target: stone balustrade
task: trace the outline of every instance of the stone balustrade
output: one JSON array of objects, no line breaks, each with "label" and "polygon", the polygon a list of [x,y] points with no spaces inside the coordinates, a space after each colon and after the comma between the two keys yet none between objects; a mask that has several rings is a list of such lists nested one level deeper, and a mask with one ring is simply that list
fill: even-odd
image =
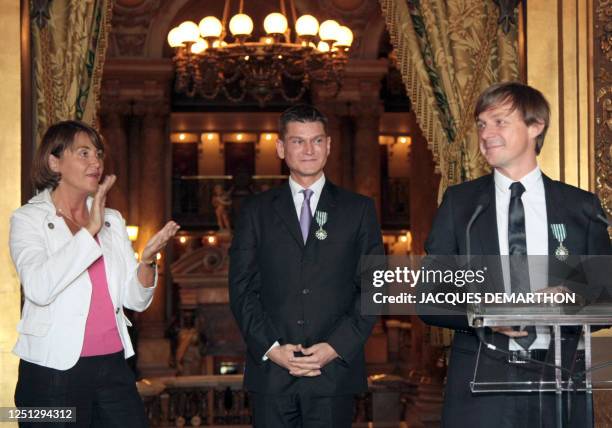
[{"label": "stone balustrade", "polygon": [[[202,375],[198,376],[163,377],[144,379],[138,382],[138,389],[143,400],[150,426],[154,428],[215,426],[232,427],[251,427],[251,417],[249,407],[248,394],[242,387],[242,375]],[[369,378],[369,391],[356,397],[355,406],[354,427],[397,427],[404,418],[407,406],[412,402],[416,386],[397,376],[376,375]]]}]

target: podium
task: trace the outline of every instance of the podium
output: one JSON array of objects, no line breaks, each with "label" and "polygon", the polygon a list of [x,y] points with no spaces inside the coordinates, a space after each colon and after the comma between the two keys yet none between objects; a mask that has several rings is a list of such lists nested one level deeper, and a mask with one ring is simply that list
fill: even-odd
[{"label": "podium", "polygon": [[[552,355],[547,355],[546,361],[540,363],[529,361],[527,353],[524,361],[506,361],[508,365],[516,364],[520,373],[520,364],[525,364],[524,375],[517,378],[505,378],[496,370],[487,370],[485,353],[496,355],[496,364],[502,364],[503,357],[508,358],[518,355],[509,351],[496,349],[481,342],[476,363],[473,381],[469,384],[473,393],[501,392],[516,393],[555,393],[555,417],[558,427],[564,427],[563,394],[570,398],[570,392],[584,392],[586,396],[587,414],[586,427],[593,427],[592,395],[594,390],[612,390],[612,380],[593,380],[593,372],[598,369],[612,365],[612,362],[592,366],[591,330],[593,326],[612,326],[612,304],[596,304],[582,307],[573,305],[555,306],[479,305],[470,306],[467,312],[469,324],[482,333],[485,327],[529,325],[538,326],[548,326],[551,331]],[[584,368],[577,369],[573,363],[568,367],[564,367],[562,355],[562,331],[564,327],[582,328],[581,340],[584,347]],[[537,376],[532,375],[537,372]]]}]

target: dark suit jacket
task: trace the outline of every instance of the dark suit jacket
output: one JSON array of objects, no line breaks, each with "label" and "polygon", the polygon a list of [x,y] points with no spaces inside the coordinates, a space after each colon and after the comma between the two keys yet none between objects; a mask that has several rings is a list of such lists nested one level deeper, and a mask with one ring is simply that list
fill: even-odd
[{"label": "dark suit jacket", "polygon": [[[432,229],[426,243],[426,252],[430,255],[466,255],[466,227],[479,204],[484,204],[484,209],[476,219],[470,231],[471,255],[499,255],[494,180],[492,174],[447,189],[433,223]],[[504,399],[497,394],[472,395],[469,383],[473,377],[479,341],[469,326],[464,313],[440,315],[423,306],[417,306],[417,311],[425,323],[437,326],[455,329],[447,378],[444,406],[444,426],[497,426],[504,411]],[[590,193],[577,188],[551,179],[543,175],[548,224],[561,223],[566,224],[567,236],[564,244],[573,255],[605,255],[612,254],[609,238],[605,224],[595,216],[604,213],[597,197]],[[549,278],[570,278],[576,273],[551,257],[549,261]],[[602,292],[602,286],[589,284],[590,288],[575,290],[588,301],[595,300]],[[490,369],[504,371],[508,366],[503,355],[499,354],[489,356]],[[508,338],[504,335],[489,333],[486,340],[502,348],[508,349]],[[557,247],[558,243],[548,227],[548,247],[551,255]],[[489,286],[489,290],[503,292],[503,282],[498,284]]]},{"label": "dark suit jacket", "polygon": [[[328,219],[324,227],[329,236],[321,241],[314,236],[318,226],[314,218],[306,245],[304,245],[294,204],[288,183],[264,193],[250,197],[243,203],[230,250],[230,305],[248,347],[244,384],[248,390],[270,394],[309,393],[317,395],[333,395],[359,393],[367,389],[363,348],[375,322],[375,317],[360,315],[360,258],[364,255],[382,255],[384,251],[373,201],[367,197],[346,191],[326,181],[316,210],[328,212]],[[341,357],[324,367],[320,376],[312,378],[299,378],[291,376],[286,369],[262,358],[275,341],[308,346],[321,342],[328,342]]]}]

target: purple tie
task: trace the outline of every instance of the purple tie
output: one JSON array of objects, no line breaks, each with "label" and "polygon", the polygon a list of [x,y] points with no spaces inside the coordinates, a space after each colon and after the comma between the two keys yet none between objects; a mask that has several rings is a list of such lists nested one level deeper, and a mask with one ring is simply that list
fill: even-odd
[{"label": "purple tie", "polygon": [[309,189],[305,189],[300,191],[300,192],[304,194],[304,200],[301,208],[300,219],[299,220],[304,243],[306,243],[309,233],[312,220],[312,214],[310,206],[310,199],[313,193],[313,191]]}]

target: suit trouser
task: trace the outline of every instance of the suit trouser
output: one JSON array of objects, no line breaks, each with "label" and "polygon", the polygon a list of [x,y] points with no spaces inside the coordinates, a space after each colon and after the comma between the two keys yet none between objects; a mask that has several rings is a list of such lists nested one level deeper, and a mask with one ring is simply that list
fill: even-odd
[{"label": "suit trouser", "polygon": [[295,394],[274,395],[255,393],[249,393],[251,402],[253,419],[253,427],[258,428],[351,428],[354,410],[354,395],[328,396],[318,396]]},{"label": "suit trouser", "polygon": [[136,428],[147,427],[143,403],[136,388],[134,375],[127,365],[123,351],[113,354],[80,358],[74,367],[64,371],[46,367],[20,360],[18,380],[15,395],[15,403],[17,407],[76,407],[76,423],[37,423],[19,422],[20,427],[41,428],[45,426],[75,428],[79,427],[121,428],[125,427]]}]

